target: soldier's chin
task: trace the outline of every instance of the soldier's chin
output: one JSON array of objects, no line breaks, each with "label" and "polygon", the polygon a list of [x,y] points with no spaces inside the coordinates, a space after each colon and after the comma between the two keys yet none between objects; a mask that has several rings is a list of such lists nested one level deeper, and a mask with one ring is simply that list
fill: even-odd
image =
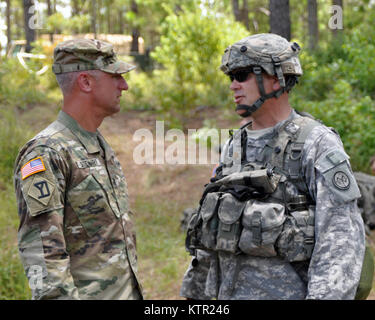
[{"label": "soldier's chin", "polygon": [[[250,116],[245,114],[248,113],[249,110],[247,108],[249,107],[248,105],[238,104],[235,111],[236,111],[236,112],[240,117],[245,118],[249,117]],[[247,107],[245,108],[247,109],[243,109],[243,107]],[[238,108],[240,107],[242,106],[242,108]]]},{"label": "soldier's chin", "polygon": [[243,114],[247,111],[243,110],[235,110],[238,115],[242,117],[243,117]]}]

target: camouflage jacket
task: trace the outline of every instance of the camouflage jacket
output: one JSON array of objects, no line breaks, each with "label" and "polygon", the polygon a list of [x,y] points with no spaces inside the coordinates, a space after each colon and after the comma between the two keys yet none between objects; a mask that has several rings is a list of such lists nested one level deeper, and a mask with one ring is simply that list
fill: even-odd
[{"label": "camouflage jacket", "polygon": [[98,131],[94,133],[87,132],[72,118],[61,110],[57,120],[27,143],[21,150],[15,164],[14,178],[20,224],[18,234],[19,253],[31,286],[33,299],[138,299],[143,297],[137,275],[136,241],[130,216],[126,181],[119,163],[113,151]]},{"label": "camouflage jacket", "polygon": [[[364,225],[355,201],[360,195],[347,159],[340,164],[350,179],[351,183],[349,193],[335,186],[330,174],[339,170],[333,164],[327,172],[327,156],[339,151],[340,155],[345,155],[342,143],[338,135],[323,125],[318,125],[312,129],[304,143],[301,155],[301,170],[310,197],[315,205],[315,246],[310,260],[290,263],[279,256],[271,257],[261,257],[244,254],[234,254],[227,252],[197,250],[197,258],[189,267],[184,276],[181,291],[182,296],[195,299],[306,299],[354,299],[360,277],[365,247]],[[251,163],[255,162],[263,150],[279,132],[279,128],[283,125],[285,120],[257,138],[247,134],[246,160]],[[293,185],[287,185],[287,192],[291,196],[300,194]],[[294,110],[287,121],[299,116]],[[222,161],[229,148],[223,147]]]}]

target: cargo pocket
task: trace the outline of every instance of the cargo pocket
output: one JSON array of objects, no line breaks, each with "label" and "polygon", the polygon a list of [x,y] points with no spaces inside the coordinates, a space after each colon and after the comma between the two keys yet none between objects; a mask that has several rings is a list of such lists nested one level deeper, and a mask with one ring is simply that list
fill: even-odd
[{"label": "cargo pocket", "polygon": [[69,203],[78,217],[87,234],[91,237],[97,233],[102,228],[112,223],[115,218],[115,216],[108,202],[107,197],[105,192],[97,180],[91,175],[89,175],[80,183],[75,187],[69,191],[67,195]]},{"label": "cargo pocket", "polygon": [[282,231],[284,222],[286,218],[285,215],[285,208],[283,205],[276,203],[266,203],[255,200],[252,200],[247,202],[242,219],[243,230],[240,238],[239,245],[240,250],[249,255],[264,257],[270,257],[278,255],[275,248],[276,241]]},{"label": "cargo pocket", "polygon": [[229,193],[227,193],[222,196],[218,210],[219,224],[218,229],[216,249],[219,250],[234,253],[239,253],[238,247],[238,243],[242,227],[240,222],[240,218],[244,209],[246,202],[239,201]]},{"label": "cargo pocket", "polygon": [[208,193],[205,198],[200,210],[200,214],[202,219],[202,227],[201,242],[204,248],[211,249],[215,249],[216,243],[216,239],[218,227],[218,223],[217,208],[219,204],[220,197],[221,193]]},{"label": "cargo pocket", "polygon": [[314,246],[314,219],[315,207],[311,205],[308,210],[290,212],[287,216],[283,230],[277,242],[277,249],[280,256],[290,262],[304,261],[310,259]]}]

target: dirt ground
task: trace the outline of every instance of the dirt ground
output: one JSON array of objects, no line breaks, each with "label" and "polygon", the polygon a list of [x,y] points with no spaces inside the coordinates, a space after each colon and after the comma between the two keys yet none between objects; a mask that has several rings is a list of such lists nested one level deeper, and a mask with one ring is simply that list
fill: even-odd
[{"label": "dirt ground", "polygon": [[[181,164],[174,165],[166,164],[155,164],[155,159],[156,155],[154,142],[154,158],[153,164],[136,164],[133,158],[134,149],[142,142],[133,140],[134,133],[139,129],[146,129],[151,130],[155,139],[155,126],[156,116],[139,112],[127,112],[114,115],[104,120],[104,121],[99,129],[116,152],[118,158],[121,164],[128,183],[129,195],[131,203],[136,198],[135,195],[143,195],[161,197],[165,198],[165,201],[179,201],[187,205],[191,205],[193,199],[199,199],[205,183],[207,183],[214,164],[193,165]],[[189,123],[189,128],[200,128],[202,125],[202,120],[198,119]],[[145,185],[157,185],[157,188],[149,188],[145,194]],[[153,181],[153,179],[159,179],[161,173],[163,173],[164,181]],[[165,149],[169,146],[165,141]],[[180,192],[175,192],[177,187]],[[229,129],[229,123],[227,122],[227,126]],[[169,128],[165,128],[166,133]]]}]

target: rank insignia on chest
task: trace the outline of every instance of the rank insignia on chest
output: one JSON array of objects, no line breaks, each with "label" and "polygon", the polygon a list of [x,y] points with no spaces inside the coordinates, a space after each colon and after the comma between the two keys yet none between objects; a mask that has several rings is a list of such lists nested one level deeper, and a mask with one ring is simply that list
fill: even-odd
[{"label": "rank insignia on chest", "polygon": [[78,161],[76,161],[77,167],[81,169],[86,168],[94,167],[99,166],[101,165],[100,160],[97,158],[93,158],[95,159],[89,159]]},{"label": "rank insignia on chest", "polygon": [[39,157],[35,158],[26,163],[21,169],[21,174],[22,180],[23,180],[32,175],[39,172],[46,171],[46,170],[42,157]]}]

